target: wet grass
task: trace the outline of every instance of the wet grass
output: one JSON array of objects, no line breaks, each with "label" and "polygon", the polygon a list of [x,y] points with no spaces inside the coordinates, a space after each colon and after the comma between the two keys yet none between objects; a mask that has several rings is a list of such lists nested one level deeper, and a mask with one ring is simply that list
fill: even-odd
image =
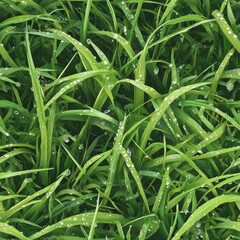
[{"label": "wet grass", "polygon": [[18,1],[2,0],[0,4],[0,95],[0,239],[127,239],[174,239],[239,239],[240,225],[239,220],[240,198],[239,194],[240,116],[240,78],[239,57],[240,49],[239,32],[240,4],[235,0],[223,1],[197,0],[126,1],[110,0],[74,1],[70,0],[48,1],[38,1],[26,0]]}]

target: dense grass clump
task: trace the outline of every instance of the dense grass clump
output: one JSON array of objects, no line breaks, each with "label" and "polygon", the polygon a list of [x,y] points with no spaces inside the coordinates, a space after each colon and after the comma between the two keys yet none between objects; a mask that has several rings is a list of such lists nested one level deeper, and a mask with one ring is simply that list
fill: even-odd
[{"label": "dense grass clump", "polygon": [[192,239],[240,239],[240,198],[239,194],[240,134],[240,70],[239,66],[240,40],[240,2],[232,0],[152,0],[87,0],[61,0],[57,1],[41,0],[1,0],[0,5],[0,152],[0,239],[67,239],[71,240],[90,239],[161,239],[165,240]]}]

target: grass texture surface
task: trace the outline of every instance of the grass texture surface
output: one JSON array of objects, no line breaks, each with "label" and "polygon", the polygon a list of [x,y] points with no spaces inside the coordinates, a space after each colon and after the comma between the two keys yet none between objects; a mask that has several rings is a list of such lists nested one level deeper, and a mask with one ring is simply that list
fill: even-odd
[{"label": "grass texture surface", "polygon": [[240,2],[236,0],[107,0],[1,0],[0,5],[0,240],[9,239],[31,240],[36,239],[77,240],[88,239],[145,240],[196,240],[240,240],[240,197],[239,193],[240,173],[240,57]]}]

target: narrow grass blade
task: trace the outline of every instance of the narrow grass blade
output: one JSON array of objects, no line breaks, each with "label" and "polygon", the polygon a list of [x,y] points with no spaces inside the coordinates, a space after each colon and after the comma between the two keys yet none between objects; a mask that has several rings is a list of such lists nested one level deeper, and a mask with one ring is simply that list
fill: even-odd
[{"label": "narrow grass blade", "polygon": [[35,18],[36,18],[37,15],[19,15],[21,16],[16,16],[9,18],[1,23],[0,24],[0,28],[3,27],[7,26],[8,25],[16,24],[24,22],[26,22]]},{"label": "narrow grass blade", "polygon": [[156,214],[159,210],[160,206],[161,207],[163,199],[163,196],[166,191],[166,189],[169,185],[169,166],[166,170],[164,175],[163,178],[162,182],[155,200],[152,208],[152,212]]},{"label": "narrow grass blade", "polygon": [[69,35],[62,31],[57,30],[53,29],[55,30],[51,30],[60,37],[65,39],[72,43],[76,48],[79,53],[86,70],[96,70],[98,69],[98,65],[96,60],[95,59],[93,55],[88,48],[87,48],[80,42],[75,39]]},{"label": "narrow grass blade", "polygon": [[[145,149],[147,142],[152,132],[159,121],[172,102],[185,93],[195,88],[203,86],[208,84],[210,83],[198,83],[200,84],[195,84],[183,87],[171,93],[166,97],[165,97],[163,101],[160,105],[158,109],[153,112],[150,117],[151,117],[151,119],[148,123],[147,127],[145,129],[140,142],[142,143],[140,145],[141,149]],[[137,159],[141,159],[142,155],[142,153],[140,153],[138,157],[140,157]]]},{"label": "narrow grass blade", "polygon": [[[39,162],[40,166],[41,167],[45,168],[49,166],[49,161],[48,156],[49,156],[48,152],[47,137],[46,117],[45,116],[44,103],[42,95],[42,91],[41,87],[33,60],[31,53],[30,46],[28,31],[26,31],[26,37],[25,35],[26,41],[27,58],[28,60],[29,68],[32,84],[34,91],[34,98],[36,103],[36,107],[37,111],[39,124],[41,135],[41,145],[40,150],[41,148],[40,163]],[[42,179],[45,184],[47,184],[48,180],[48,176],[46,173],[42,173],[43,179]]]},{"label": "narrow grass blade", "polygon": [[[112,188],[114,182],[118,164],[121,152],[120,153],[122,143],[123,141],[123,136],[125,128],[126,118],[126,116],[123,121],[119,123],[119,126],[118,131],[116,135],[114,145],[112,149],[113,150],[112,154],[112,158],[111,160],[109,173],[108,178],[108,184],[105,191],[106,196],[109,197],[111,192]],[[102,204],[106,204],[107,200],[108,199],[104,199]]]},{"label": "narrow grass blade", "polygon": [[6,153],[0,157],[0,164],[10,159],[11,158],[21,154],[25,154],[27,153],[32,154],[32,151],[29,150],[24,148],[18,148]]},{"label": "narrow grass blade", "polygon": [[74,182],[73,187],[75,187],[81,178],[87,171],[88,168],[93,164],[98,161],[100,162],[107,158],[112,152],[112,150],[110,150],[108,151],[98,155],[96,155],[88,160],[84,165],[80,171]]},{"label": "narrow grass blade", "polygon": [[150,213],[150,211],[148,201],[145,194],[144,189],[141,182],[139,175],[134,165],[134,164],[129,156],[127,152],[123,147],[124,146],[119,145],[118,149],[120,149],[121,154],[125,161],[127,167],[131,173],[137,185],[141,196],[143,200],[145,206],[148,213]]},{"label": "narrow grass blade", "polygon": [[29,238],[24,236],[22,233],[12,226],[7,223],[0,222],[0,232],[5,233],[3,234],[11,235],[21,240],[29,240]]},{"label": "narrow grass blade", "polygon": [[219,223],[213,226],[210,226],[210,229],[220,228],[223,229],[230,229],[235,230],[239,232],[240,232],[240,222],[234,221],[229,220],[231,219],[221,219],[219,220],[223,222],[221,223]]},{"label": "narrow grass blade", "polygon": [[[30,240],[36,239],[41,237],[59,228],[66,228],[74,226],[82,225],[83,226],[91,226],[93,217],[94,217],[95,213],[93,212],[89,212],[81,214],[80,214],[72,216],[73,217],[66,218],[62,220],[57,223],[47,227],[29,237]],[[99,223],[108,224],[116,224],[116,222],[124,223],[125,222],[125,218],[121,215],[115,214],[110,214],[102,212],[98,212],[96,218],[96,224],[101,224]]]},{"label": "narrow grass blade", "polygon": [[[42,195],[44,194],[48,195],[45,197],[48,198],[52,193],[59,185],[64,177],[65,177],[69,174],[69,170],[66,170],[66,171],[62,173],[58,180],[50,185],[38,191],[27,197],[13,206],[2,214],[1,217],[2,220],[6,220],[7,219],[11,216],[17,212],[21,209],[25,207],[26,204],[31,204],[32,201]],[[28,170],[14,173],[12,174],[16,174],[13,176],[18,176],[22,174],[33,173],[37,171],[42,171],[51,170],[49,169],[37,169],[35,170]],[[42,201],[43,200],[39,201],[42,202]],[[1,180],[1,176],[0,178]]]},{"label": "narrow grass blade", "polygon": [[217,87],[219,80],[221,77],[223,73],[225,68],[229,61],[231,57],[234,53],[234,49],[231,49],[227,54],[217,70],[212,83],[211,92],[211,98],[214,98],[214,96],[216,93]]},{"label": "narrow grass blade", "polygon": [[27,170],[14,172],[10,172],[0,173],[0,179],[10,178],[13,177],[22,175],[27,174],[38,172],[51,170],[51,168],[46,168],[48,169],[39,169]]},{"label": "narrow grass blade", "polygon": [[135,54],[134,53],[134,52],[129,43],[126,39],[119,34],[106,31],[98,31],[94,32],[91,32],[97,35],[102,35],[107,36],[113,39],[114,40],[116,40],[123,48],[127,53],[131,59],[132,58],[133,58]]},{"label": "narrow grass blade", "polygon": [[[56,83],[57,84],[68,82],[71,82],[66,84],[61,88],[60,87],[60,91],[55,94],[45,105],[44,108],[46,109],[52,104],[65,93],[68,91],[73,90],[74,90],[76,86],[80,84],[84,81],[91,77],[100,76],[108,74],[112,74],[112,71],[106,70],[93,70],[95,71],[90,71],[77,74],[76,74],[59,79],[55,80],[57,81],[52,84],[53,87]],[[104,84],[103,82],[102,85]]]},{"label": "narrow grass blade", "polygon": [[167,5],[166,9],[163,14],[159,23],[160,26],[168,16],[176,4],[178,0],[171,0]]},{"label": "narrow grass blade", "polygon": [[31,115],[28,110],[18,104],[16,104],[16,103],[5,100],[0,100],[0,108],[12,108],[16,110],[20,113],[24,115],[25,116],[30,119],[31,117]]},{"label": "narrow grass blade", "polygon": [[87,2],[86,9],[84,16],[83,24],[82,33],[82,37],[84,43],[86,40],[87,34],[87,30],[89,22],[89,15],[91,10],[92,4],[92,0],[88,0]]},{"label": "narrow grass blade", "polygon": [[197,221],[216,208],[220,205],[226,203],[228,203],[240,201],[240,196],[236,195],[223,195],[212,199],[207,202],[203,204],[191,214],[191,215],[188,219],[178,231],[174,236],[172,239],[175,240],[181,239],[179,238],[194,225]]},{"label": "narrow grass blade", "polygon": [[92,240],[94,236],[95,229],[96,225],[95,227],[97,215],[99,208],[99,199],[100,197],[98,193],[98,195],[96,205],[96,207],[92,221],[90,231],[88,236],[88,240]]},{"label": "narrow grass blade", "polygon": [[240,41],[237,35],[236,35],[228,24],[221,12],[218,11],[218,10],[214,10],[212,14],[217,21],[218,24],[224,35],[234,47],[240,54]]}]

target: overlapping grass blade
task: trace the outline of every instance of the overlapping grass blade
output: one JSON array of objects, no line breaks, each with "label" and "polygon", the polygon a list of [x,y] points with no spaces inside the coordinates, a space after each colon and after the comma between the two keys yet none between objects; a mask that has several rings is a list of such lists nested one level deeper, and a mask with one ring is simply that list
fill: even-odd
[{"label": "overlapping grass blade", "polygon": [[226,203],[228,203],[240,201],[240,197],[236,195],[223,195],[212,199],[202,205],[195,211],[194,211],[188,219],[178,231],[175,235],[174,234],[173,240],[177,240],[187,231],[200,219],[220,205]]},{"label": "overlapping grass blade", "polygon": [[[49,157],[48,150],[49,150],[47,144],[47,134],[46,119],[44,107],[44,102],[42,94],[42,90],[38,77],[34,64],[30,48],[30,45],[28,31],[26,31],[26,37],[25,35],[26,41],[26,45],[27,57],[29,66],[29,70],[31,78],[32,86],[34,90],[34,98],[36,102],[36,106],[38,117],[39,124],[41,135],[41,141],[40,146],[41,152],[39,166],[45,168],[49,166],[49,162],[48,155]],[[42,179],[44,183],[47,183],[48,179],[48,175],[46,173],[42,173],[43,179]]]}]

